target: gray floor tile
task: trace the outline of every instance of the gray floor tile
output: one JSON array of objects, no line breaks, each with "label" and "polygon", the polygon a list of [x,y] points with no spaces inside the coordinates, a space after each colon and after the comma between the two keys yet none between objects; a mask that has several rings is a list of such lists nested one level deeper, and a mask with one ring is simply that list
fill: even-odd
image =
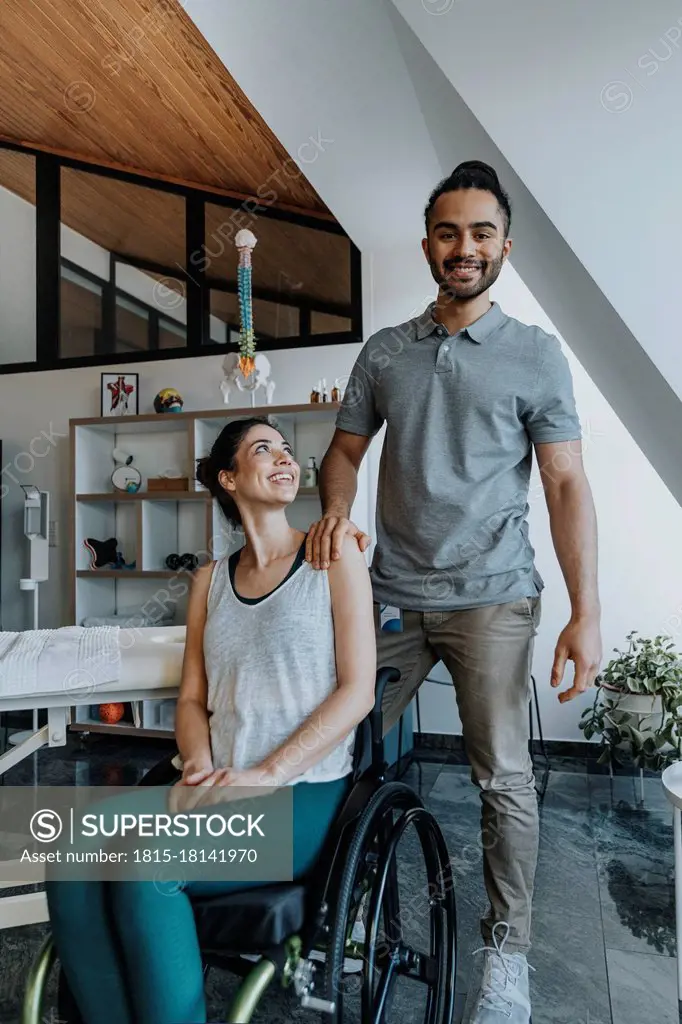
[{"label": "gray floor tile", "polygon": [[608,885],[600,881],[602,916],[605,944],[608,948],[674,957],[676,953],[674,885],[629,886],[614,884]]},{"label": "gray floor tile", "polygon": [[598,812],[593,815],[593,826],[597,861],[600,878],[610,883],[628,885],[666,884],[671,879],[674,861],[672,821],[646,808],[635,808],[628,807],[604,813]]},{"label": "gray floor tile", "polygon": [[480,807],[481,800],[479,788],[471,781],[469,768],[462,769],[455,766],[447,766],[440,773],[435,783],[429,793],[429,800],[437,800],[446,804],[457,805],[466,804]]},{"label": "gray floor tile", "polygon": [[538,859],[535,881],[534,905],[560,915],[565,908],[569,908],[579,917],[592,920],[600,918],[599,885],[593,843],[587,826],[580,824],[571,829],[564,825],[542,822],[541,826]]},{"label": "gray floor tile", "polygon": [[657,1024],[678,1024],[679,1018],[677,1005],[675,960],[667,957],[607,949],[606,953],[613,1019],[613,1024],[641,1024],[647,1020]]},{"label": "gray floor tile", "polygon": [[561,913],[541,905],[534,907],[533,934],[533,945],[528,956],[529,964],[536,969],[530,977],[533,1024],[611,1024],[607,969],[603,943],[603,937],[599,918],[587,918],[568,909],[572,904],[566,903]]},{"label": "gray floor tile", "polygon": [[540,814],[565,815],[570,816],[574,815],[587,816],[589,812],[589,784],[587,775],[583,773],[574,773],[553,771],[549,774],[547,786],[543,797],[539,802]]},{"label": "gray floor tile", "polygon": [[480,920],[487,910],[488,903],[482,880],[477,876],[470,876],[459,880],[456,891],[457,907],[457,928],[458,950],[457,977],[456,992],[466,993],[472,978],[476,976],[481,955],[474,952],[484,945],[480,930]]},{"label": "gray floor tile", "polygon": [[615,776],[587,774],[588,786],[591,812],[604,814],[614,810],[621,810],[629,807],[635,808],[638,802],[634,777],[622,775]]},{"label": "gray floor tile", "polygon": [[400,781],[410,786],[426,801],[434,785],[445,766],[442,764],[422,764],[413,762],[401,776]]}]

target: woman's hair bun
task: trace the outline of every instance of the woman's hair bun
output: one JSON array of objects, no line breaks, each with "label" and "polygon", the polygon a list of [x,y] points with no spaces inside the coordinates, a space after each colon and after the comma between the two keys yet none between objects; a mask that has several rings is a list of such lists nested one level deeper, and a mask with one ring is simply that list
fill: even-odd
[{"label": "woman's hair bun", "polygon": [[217,483],[217,474],[211,456],[210,455],[197,459],[196,464],[196,479],[201,485],[205,487],[215,496],[215,486]]}]

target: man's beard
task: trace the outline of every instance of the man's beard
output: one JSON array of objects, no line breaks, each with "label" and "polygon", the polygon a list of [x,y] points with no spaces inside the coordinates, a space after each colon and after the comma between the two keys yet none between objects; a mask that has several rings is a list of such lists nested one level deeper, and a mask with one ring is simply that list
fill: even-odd
[{"label": "man's beard", "polygon": [[447,261],[442,270],[430,256],[429,263],[432,275],[440,290],[441,295],[454,301],[459,301],[472,299],[483,293],[493,285],[499,276],[504,261],[502,253],[493,260],[484,262],[479,275],[471,282],[455,280],[447,277],[448,273],[460,264],[468,261]]}]

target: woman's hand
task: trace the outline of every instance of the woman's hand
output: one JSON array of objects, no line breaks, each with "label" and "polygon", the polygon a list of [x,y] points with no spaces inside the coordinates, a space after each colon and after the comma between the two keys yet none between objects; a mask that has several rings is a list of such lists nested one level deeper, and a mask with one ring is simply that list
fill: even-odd
[{"label": "woman's hand", "polygon": [[183,769],[181,783],[190,786],[195,786],[200,784],[215,772],[215,770],[210,760],[201,760],[191,759],[183,764]]},{"label": "woman's hand", "polygon": [[[217,805],[244,798],[248,796],[265,795],[273,792],[278,788],[273,774],[266,774],[261,767],[240,770],[231,768],[212,770],[202,774],[202,779],[196,783],[189,783],[182,779],[170,789],[168,806],[171,813],[188,812],[207,805]],[[257,787],[259,792],[251,794],[244,793],[244,789]]]},{"label": "woman's hand", "polygon": [[276,779],[272,772],[267,772],[261,767],[257,765],[248,769],[240,769],[228,768],[217,771],[215,785],[219,787],[256,787],[270,791],[274,790],[277,786]]}]

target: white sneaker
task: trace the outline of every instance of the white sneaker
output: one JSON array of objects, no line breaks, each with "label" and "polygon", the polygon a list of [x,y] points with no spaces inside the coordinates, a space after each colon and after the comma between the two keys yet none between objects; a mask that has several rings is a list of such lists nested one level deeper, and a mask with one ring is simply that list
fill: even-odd
[{"label": "white sneaker", "polygon": [[[485,959],[482,979],[478,990],[470,991],[464,1016],[465,1024],[500,1024],[504,1021],[510,1024],[531,1024],[531,1008],[529,990],[529,970],[535,970],[527,962],[526,956],[521,953],[503,953],[503,947],[509,933],[509,925],[505,922],[497,922],[492,929],[493,946],[479,947],[472,955],[484,951]],[[495,932],[500,925],[508,930],[499,945]]]}]

